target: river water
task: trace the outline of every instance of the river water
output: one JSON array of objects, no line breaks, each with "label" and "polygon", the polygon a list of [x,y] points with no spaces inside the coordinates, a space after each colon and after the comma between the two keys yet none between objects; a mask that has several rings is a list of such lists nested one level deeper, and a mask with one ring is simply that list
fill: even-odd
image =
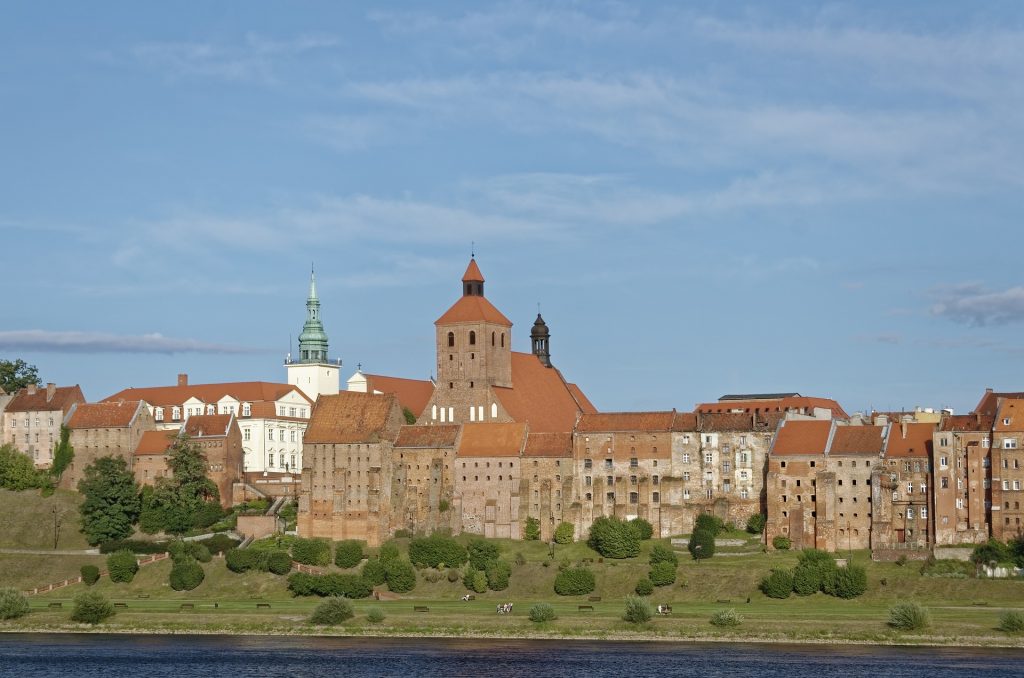
[{"label": "river water", "polygon": [[881,678],[968,676],[975,678],[1024,676],[1024,651],[1010,650],[732,644],[649,643],[570,641],[390,639],[293,637],[0,634],[0,676],[36,677],[41,676],[139,676],[147,678],[170,676],[215,676],[222,678],[297,676],[393,676],[410,677],[503,676],[583,676],[587,678],[650,676],[672,676],[788,678],[823,678],[833,676],[871,676]]}]

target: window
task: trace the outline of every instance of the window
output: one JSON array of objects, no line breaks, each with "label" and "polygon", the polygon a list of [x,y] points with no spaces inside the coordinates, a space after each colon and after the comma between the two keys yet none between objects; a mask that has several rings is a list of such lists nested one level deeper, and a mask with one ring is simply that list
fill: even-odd
[{"label": "window", "polygon": [[652,502],[655,503],[659,503],[660,501],[660,493],[658,492],[653,492],[652,495]]},{"label": "window", "polygon": [[638,458],[634,457],[630,458],[630,468],[638,468]]},{"label": "window", "polygon": [[611,501],[613,502],[615,498],[614,492],[610,492],[606,493],[606,499],[607,501]]},{"label": "window", "polygon": [[207,413],[208,415],[212,415],[216,413],[216,406],[213,404],[208,404],[207,407]]},{"label": "window", "polygon": [[469,333],[469,344],[471,345],[475,345],[476,343],[476,332],[471,330]]},{"label": "window", "polygon": [[290,442],[297,442],[297,431],[293,430],[291,431],[290,432]]},{"label": "window", "polygon": [[447,343],[448,347],[454,347],[455,345],[455,336],[453,332],[449,332],[447,335]]},{"label": "window", "polygon": [[908,495],[913,493],[913,483],[911,482],[912,483],[907,483],[907,493]]},{"label": "window", "polygon": [[921,507],[920,510],[920,516],[923,520],[927,518],[927,508],[925,507]]},{"label": "window", "polygon": [[704,460],[706,464],[710,464],[713,463],[713,453],[711,452],[706,452],[704,456]]},{"label": "window", "polygon": [[630,492],[629,495],[629,502],[632,504],[637,504],[639,499],[638,494],[637,492]]},{"label": "window", "polygon": [[176,421],[180,420],[181,416],[181,408],[176,406],[172,408],[172,421]]},{"label": "window", "polygon": [[683,494],[683,499],[686,500],[690,500],[690,491],[686,489],[684,489]]},{"label": "window", "polygon": [[606,484],[611,485],[615,484],[614,483],[614,477],[609,475],[610,476],[606,476]]},{"label": "window", "polygon": [[635,475],[631,475],[630,478],[630,484],[635,486],[638,482],[638,477]]},{"label": "window", "polygon": [[948,477],[942,477],[941,480],[941,488],[944,489],[948,489],[949,485],[949,481]]},{"label": "window", "polygon": [[945,456],[941,457],[940,458],[940,467],[944,468],[948,467],[948,458]]},{"label": "window", "polygon": [[908,520],[913,519],[915,514],[914,509],[913,507],[908,507],[906,511],[906,517]]},{"label": "window", "polygon": [[1008,480],[1003,480],[1002,483],[1002,489],[1004,490],[1008,490],[1010,489],[1009,482]]},{"label": "window", "polygon": [[496,403],[492,403],[491,406],[491,417],[496,419],[498,415],[498,411]]},{"label": "window", "polygon": [[927,494],[927,484],[925,483],[921,483],[919,487],[922,494]]},{"label": "window", "polygon": [[741,499],[745,499],[744,500],[749,498],[749,492],[748,488],[745,487],[740,490],[740,495]]},{"label": "window", "polygon": [[688,472],[684,472],[683,475],[683,481],[685,482],[690,480],[690,473]]},{"label": "window", "polygon": [[606,458],[604,462],[604,468],[609,469],[613,468],[613,460],[610,458]]},{"label": "window", "polygon": [[268,439],[269,441],[273,441],[273,429],[268,428],[267,432],[268,434]]},{"label": "window", "polygon": [[690,463],[690,457],[689,453],[684,453],[682,456],[682,463],[686,463],[686,464]]},{"label": "window", "polygon": [[592,467],[592,459],[588,459],[590,458],[584,460],[584,468],[587,469],[591,469]]},{"label": "window", "polygon": [[724,473],[729,473],[731,470],[731,462],[727,461],[724,461],[722,465],[722,469]]},{"label": "window", "polygon": [[248,441],[251,439],[251,429],[247,428],[243,428],[243,440]]},{"label": "window", "polygon": [[494,346],[496,345],[496,333],[492,332],[491,341],[491,345]]},{"label": "window", "polygon": [[1021,481],[1019,480],[1014,480],[1013,483],[1013,490],[1020,490],[1021,488]]},{"label": "window", "polygon": [[964,500],[961,498],[957,498],[956,501],[956,508],[959,509],[963,509],[964,507]]},{"label": "window", "polygon": [[652,484],[654,485],[658,485],[659,483],[659,476],[657,475],[653,475],[652,478]]},{"label": "window", "polygon": [[164,421],[164,410],[161,406],[155,409],[155,414],[154,416],[156,421]]},{"label": "window", "polygon": [[242,415],[247,417],[251,415],[251,404],[247,402],[242,404]]},{"label": "window", "polygon": [[584,480],[585,482],[585,486],[591,486],[592,484],[592,477],[588,475],[589,476],[585,476]]},{"label": "window", "polygon": [[731,492],[731,481],[727,480],[726,479],[723,483],[723,490],[726,494],[727,493]]},{"label": "window", "polygon": [[273,468],[274,464],[274,453],[273,455],[272,453],[268,455],[268,466]]},{"label": "window", "polygon": [[1007,438],[1003,440],[1003,449],[1017,449],[1017,438]]}]

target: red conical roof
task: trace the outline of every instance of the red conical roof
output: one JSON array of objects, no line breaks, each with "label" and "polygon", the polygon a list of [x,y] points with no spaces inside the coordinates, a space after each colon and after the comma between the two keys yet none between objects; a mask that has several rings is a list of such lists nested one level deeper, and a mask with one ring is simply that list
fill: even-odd
[{"label": "red conical roof", "polygon": [[472,258],[462,278],[462,282],[484,282],[484,278],[478,266],[475,261],[475,258]]}]

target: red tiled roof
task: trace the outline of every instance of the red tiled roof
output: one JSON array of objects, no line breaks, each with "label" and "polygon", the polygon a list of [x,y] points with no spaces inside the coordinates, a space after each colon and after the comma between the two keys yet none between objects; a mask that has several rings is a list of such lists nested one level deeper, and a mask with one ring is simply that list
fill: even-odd
[{"label": "red tiled roof", "polygon": [[143,433],[134,452],[135,456],[154,455],[163,455],[173,443],[179,432],[176,430],[150,430]]},{"label": "red tiled roof", "polygon": [[392,377],[380,375],[363,374],[367,381],[367,392],[392,393],[396,395],[401,405],[408,408],[417,418],[421,415],[433,394],[434,384],[428,380],[420,380]]},{"label": "red tiled roof", "polygon": [[104,402],[133,399],[146,401],[149,405],[168,407],[182,404],[193,397],[205,403],[217,403],[227,395],[241,402],[255,403],[265,401],[275,401],[294,391],[312,405],[312,401],[295,386],[287,384],[264,382],[232,382],[216,384],[193,384],[178,386],[128,388],[104,399]]},{"label": "red tiled roof", "polygon": [[492,304],[484,296],[466,295],[461,297],[439,318],[435,321],[435,325],[440,325],[467,322],[477,322],[484,321],[508,327],[512,327],[512,322],[506,317]]},{"label": "red tiled roof", "polygon": [[[264,402],[255,402],[251,403],[250,412],[249,416],[242,417],[242,419],[264,418],[273,419],[295,421],[307,421],[309,417],[293,417],[286,415],[282,415],[278,413],[278,406],[276,402],[270,401]],[[237,414],[241,417],[241,406]]]},{"label": "red tiled roof", "polygon": [[596,413],[598,410],[592,403],[577,384],[573,383],[567,383],[567,387],[576,400],[583,413]]},{"label": "red tiled roof", "polygon": [[472,258],[462,278],[462,282],[484,282],[485,280],[474,258]]},{"label": "red tiled roof", "polygon": [[71,429],[116,428],[128,427],[138,412],[142,404],[139,400],[131,401],[106,402],[98,403],[82,403],[77,406],[67,425]]},{"label": "red tiled roof", "polygon": [[519,456],[522,452],[527,429],[526,425],[521,423],[471,423],[462,425],[462,433],[457,453],[461,457],[498,457]]},{"label": "red tiled roof", "polygon": [[233,420],[233,415],[229,414],[215,414],[213,415],[193,415],[189,417],[184,426],[185,433],[190,437],[194,438],[203,437],[222,437],[227,435]]},{"label": "red tiled roof", "polygon": [[347,391],[334,395],[323,395],[318,398],[304,436],[304,441],[308,443],[339,443],[378,442],[387,429],[392,410],[399,407],[397,398],[392,394],[378,395]]},{"label": "red tiled roof", "polygon": [[946,417],[942,420],[941,431],[969,432],[990,432],[993,428],[995,423],[995,419],[994,415],[969,414],[965,415],[951,415]]},{"label": "red tiled roof", "polygon": [[824,455],[832,426],[832,421],[813,420],[788,420],[778,430],[770,453],[775,456],[784,455]]},{"label": "red tiled roof", "polygon": [[698,429],[698,415],[694,412],[676,412],[673,421],[672,430],[676,432],[696,432]]},{"label": "red tiled roof", "polygon": [[893,423],[890,428],[886,457],[918,457],[925,458],[929,457],[933,447],[933,435],[937,428],[935,424],[929,423]]},{"label": "red tiled roof", "polygon": [[699,415],[700,430],[711,432],[718,431],[722,432],[733,431],[774,431],[778,426],[778,422],[785,418],[785,413],[779,412],[759,413],[708,413]]},{"label": "red tiled roof", "polygon": [[513,388],[494,387],[493,391],[507,413],[517,422],[529,423],[531,431],[542,432],[568,432],[573,430],[578,415],[583,411],[557,368],[545,367],[534,354],[511,352],[511,363]]},{"label": "red tiled roof", "polygon": [[1015,432],[1024,430],[1024,399],[1012,398],[1008,398],[1001,401],[999,409],[995,419],[995,431]]},{"label": "red tiled roof", "polygon": [[430,448],[453,447],[457,440],[460,429],[459,425],[449,425],[425,425],[405,426],[401,427],[398,437],[394,445],[395,448]]},{"label": "red tiled roof", "polygon": [[663,411],[659,412],[627,412],[583,414],[576,425],[576,430],[580,432],[629,431],[671,431],[675,417],[675,411]]},{"label": "red tiled roof", "polygon": [[877,426],[837,426],[828,455],[849,455],[860,454],[880,456],[883,450],[885,427]]},{"label": "red tiled roof", "polygon": [[539,433],[529,432],[523,456],[528,457],[548,457],[555,458],[572,456],[572,433]]},{"label": "red tiled roof", "polygon": [[72,405],[84,403],[85,399],[80,387],[76,386],[56,387],[52,398],[48,398],[48,389],[44,386],[35,386],[34,393],[30,393],[30,387],[22,388],[9,403],[5,411],[12,412],[60,411],[67,413]]},{"label": "red tiled roof", "polygon": [[986,391],[979,402],[974,411],[983,415],[995,416],[1001,399],[1019,399],[1024,398],[1024,392],[995,392],[987,388]]},{"label": "red tiled roof", "polygon": [[727,413],[739,410],[752,413],[756,412],[761,413],[794,409],[802,411],[805,409],[822,408],[831,410],[833,418],[848,418],[847,412],[834,400],[827,398],[796,396],[785,396],[775,399],[765,399],[738,401],[729,400],[710,403],[702,403],[697,406],[697,411],[703,413]]}]

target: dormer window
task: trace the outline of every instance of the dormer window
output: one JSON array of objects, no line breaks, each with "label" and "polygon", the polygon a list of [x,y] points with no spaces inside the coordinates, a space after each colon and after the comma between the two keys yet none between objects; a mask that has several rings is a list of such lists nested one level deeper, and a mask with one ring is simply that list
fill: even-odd
[{"label": "dormer window", "polygon": [[1009,426],[1011,422],[1011,419],[1007,417],[1008,418],[1003,418],[1002,422],[1004,426]]},{"label": "dormer window", "polygon": [[156,421],[164,421],[164,408],[160,407],[156,407],[154,417]]},{"label": "dormer window", "polygon": [[172,410],[172,421],[177,421],[181,419],[181,408],[176,406]]},{"label": "dormer window", "polygon": [[242,406],[242,415],[247,417],[251,415],[251,403],[245,402]]},{"label": "dormer window", "polygon": [[216,413],[216,406],[213,404],[208,404],[207,407],[207,413],[208,415],[212,415]]}]

